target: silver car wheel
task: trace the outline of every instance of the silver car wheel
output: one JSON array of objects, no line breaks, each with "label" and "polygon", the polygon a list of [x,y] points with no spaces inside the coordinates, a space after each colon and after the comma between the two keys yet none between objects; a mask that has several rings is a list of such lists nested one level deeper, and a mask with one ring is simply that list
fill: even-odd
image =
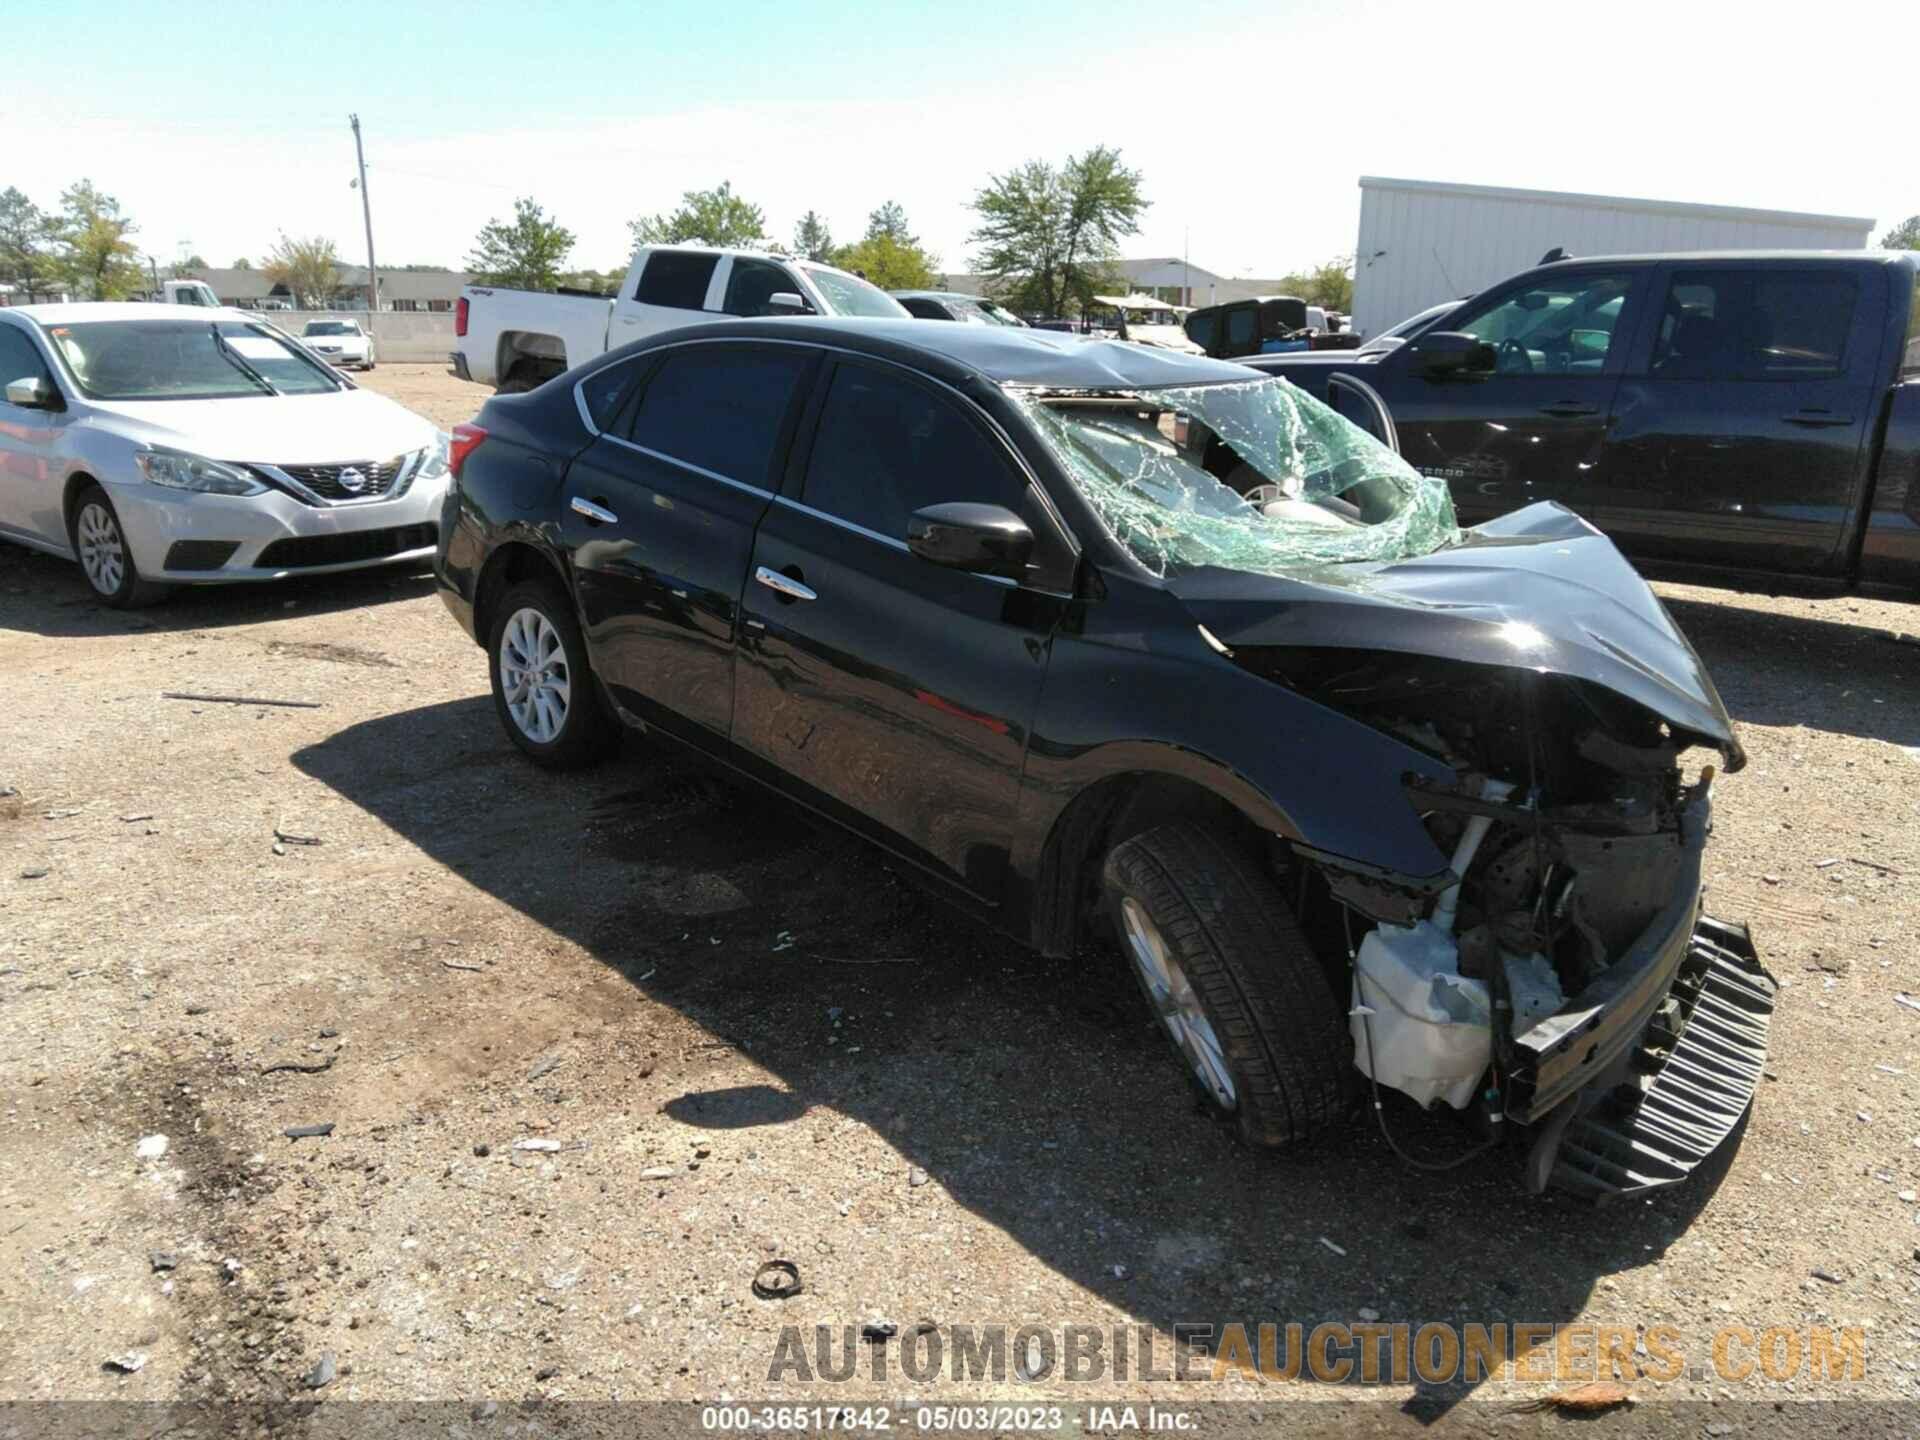
[{"label": "silver car wheel", "polygon": [[530,740],[541,745],[555,742],[566,724],[571,698],[570,669],[561,635],[544,614],[530,607],[518,610],[508,620],[502,633],[497,661],[507,709],[517,728]]},{"label": "silver car wheel", "polygon": [[1152,1006],[1204,1089],[1224,1109],[1233,1110],[1238,1100],[1222,1046],[1190,982],[1143,906],[1131,896],[1122,899],[1121,910],[1127,952]]},{"label": "silver car wheel", "polygon": [[113,596],[119,592],[126,578],[127,562],[124,542],[115,517],[103,504],[91,501],[82,506],[76,522],[79,556],[84,573],[95,590],[103,596]]}]

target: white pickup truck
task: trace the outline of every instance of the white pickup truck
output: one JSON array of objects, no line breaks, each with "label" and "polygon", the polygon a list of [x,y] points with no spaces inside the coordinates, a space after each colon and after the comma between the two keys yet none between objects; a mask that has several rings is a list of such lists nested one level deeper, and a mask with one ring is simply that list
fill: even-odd
[{"label": "white pickup truck", "polygon": [[722,318],[815,314],[910,319],[909,312],[885,292],[853,274],[815,262],[750,251],[674,246],[639,249],[616,297],[536,292],[475,285],[465,287],[455,307],[456,348],[450,356],[452,374],[510,393],[528,390],[613,348],[665,330]]}]

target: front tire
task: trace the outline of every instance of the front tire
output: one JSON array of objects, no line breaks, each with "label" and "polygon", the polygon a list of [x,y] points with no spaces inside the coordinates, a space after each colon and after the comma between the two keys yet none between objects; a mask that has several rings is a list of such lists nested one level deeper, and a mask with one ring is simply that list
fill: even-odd
[{"label": "front tire", "polygon": [[1256,858],[1215,828],[1176,822],[1126,840],[1109,855],[1102,875],[1109,914],[1129,966],[1210,1107],[1254,1145],[1280,1147],[1304,1142],[1346,1118],[1351,1084],[1340,1010],[1323,971],[1272,877]]},{"label": "front tire", "polygon": [[79,495],[73,508],[70,539],[89,586],[100,600],[113,608],[126,609],[137,608],[158,602],[170,592],[170,586],[144,580],[139,573],[114,508],[103,488],[91,483]]},{"label": "front tire", "polygon": [[617,750],[622,727],[602,699],[571,604],[559,586],[547,581],[529,581],[512,588],[498,604],[488,639],[490,678],[496,710],[510,739],[526,756],[549,769],[573,769],[594,763]]}]

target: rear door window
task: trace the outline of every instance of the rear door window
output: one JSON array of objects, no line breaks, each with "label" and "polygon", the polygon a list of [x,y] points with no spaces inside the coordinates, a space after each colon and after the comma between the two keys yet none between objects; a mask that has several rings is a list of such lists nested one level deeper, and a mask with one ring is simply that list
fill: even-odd
[{"label": "rear door window", "polygon": [[1187,337],[1209,354],[1213,353],[1219,327],[1219,312],[1210,310],[1195,313],[1189,316],[1184,327]]},{"label": "rear door window", "polygon": [[637,284],[634,299],[641,303],[693,310],[703,309],[718,255],[657,249],[651,254]]},{"label": "rear door window", "polygon": [[636,445],[723,478],[767,490],[782,430],[798,382],[811,363],[811,353],[800,348],[702,345],[669,352],[646,385],[630,423],[628,438]]},{"label": "rear door window", "polygon": [[1254,306],[1243,306],[1226,311],[1224,354],[1235,355],[1251,353],[1258,348],[1257,330],[1258,312]]},{"label": "rear door window", "polygon": [[1830,378],[1845,372],[1847,338],[1852,328],[1860,292],[1856,276],[1832,271],[1765,271],[1749,270],[1718,271],[1685,270],[1675,274],[1665,298],[1650,363],[1652,373],[1663,378],[1755,381]]}]

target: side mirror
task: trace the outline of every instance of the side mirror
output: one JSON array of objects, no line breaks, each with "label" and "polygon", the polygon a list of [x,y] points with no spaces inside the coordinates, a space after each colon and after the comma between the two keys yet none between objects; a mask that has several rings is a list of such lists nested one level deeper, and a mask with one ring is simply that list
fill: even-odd
[{"label": "side mirror", "polygon": [[48,379],[36,376],[16,379],[6,385],[6,398],[8,403],[18,408],[56,411],[65,408],[60,395]]},{"label": "side mirror", "polygon": [[1462,332],[1439,331],[1423,333],[1403,347],[1410,353],[1412,365],[1431,377],[1466,373],[1491,372],[1497,367],[1494,348]]},{"label": "side mirror", "polygon": [[1034,547],[1034,537],[1028,525],[1012,511],[997,505],[968,502],[950,502],[921,508],[909,518],[907,544],[914,555],[942,567],[1019,579],[1023,578]]},{"label": "side mirror", "polygon": [[776,292],[769,295],[767,302],[769,309],[776,314],[786,313],[803,315],[814,313],[813,308],[803,296],[796,292]]}]

